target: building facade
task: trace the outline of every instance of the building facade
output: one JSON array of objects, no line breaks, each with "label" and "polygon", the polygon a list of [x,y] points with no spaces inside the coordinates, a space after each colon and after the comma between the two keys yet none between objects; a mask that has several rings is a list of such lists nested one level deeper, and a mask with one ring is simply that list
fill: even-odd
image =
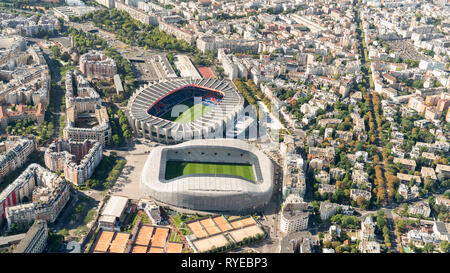
[{"label": "building facade", "polygon": [[63,131],[63,135],[65,139],[71,139],[77,142],[82,142],[87,139],[97,141],[101,143],[103,147],[110,143],[111,137],[111,128],[109,124],[109,117],[105,106],[102,105],[102,101],[98,93],[90,85],[86,78],[77,71],[68,71],[66,74],[66,112],[67,124]]},{"label": "building facade", "polygon": [[44,220],[52,222],[56,219],[62,209],[69,199],[69,186],[64,178],[59,177],[41,166],[37,164],[30,164],[23,173],[0,194],[0,207],[1,221],[6,219],[10,228],[12,224],[27,224],[34,220]]},{"label": "building facade", "polygon": [[306,207],[306,203],[287,203],[283,208],[281,216],[281,220],[280,227],[281,231],[287,233],[291,233],[306,230],[308,226],[309,220],[309,212],[305,211]]},{"label": "building facade", "polygon": [[70,140],[58,140],[52,143],[47,149],[45,153],[45,161],[46,167],[52,171],[57,172],[63,171],[66,179],[70,182],[76,185],[85,185],[87,179],[89,179],[100,162],[103,156],[103,149],[100,142],[87,139],[82,142],[77,142]]},{"label": "building facade", "polygon": [[45,249],[48,239],[48,229],[46,221],[38,220],[33,224],[24,237],[13,251],[15,253],[42,253]]},{"label": "building facade", "polygon": [[117,66],[115,61],[99,51],[89,51],[89,52],[80,56],[79,63],[79,70],[89,78],[113,78],[116,73],[117,75]]},{"label": "building facade", "polygon": [[36,148],[36,143],[34,138],[10,137],[5,141],[0,144],[0,149],[6,152],[0,156],[0,181],[2,181],[5,176],[23,165],[27,160],[30,155]]}]

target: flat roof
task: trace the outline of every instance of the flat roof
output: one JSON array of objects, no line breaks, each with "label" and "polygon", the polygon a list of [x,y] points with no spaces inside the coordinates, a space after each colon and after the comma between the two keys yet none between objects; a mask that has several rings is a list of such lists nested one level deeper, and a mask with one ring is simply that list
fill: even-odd
[{"label": "flat roof", "polygon": [[26,233],[20,233],[22,234],[18,234],[9,236],[4,236],[0,237],[0,246],[6,245],[12,243],[16,241],[20,241],[25,237]]},{"label": "flat roof", "polygon": [[120,196],[112,196],[108,201],[107,205],[103,211],[102,216],[105,215],[111,215],[116,217],[120,217],[125,209],[127,205],[128,201],[128,198]]}]

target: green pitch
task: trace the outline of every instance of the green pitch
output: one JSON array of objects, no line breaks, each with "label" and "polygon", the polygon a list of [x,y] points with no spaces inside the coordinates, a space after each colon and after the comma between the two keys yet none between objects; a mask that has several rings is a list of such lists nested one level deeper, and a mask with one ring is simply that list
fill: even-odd
[{"label": "green pitch", "polygon": [[186,123],[191,122],[209,112],[212,108],[208,106],[204,106],[204,105],[200,103],[194,105],[194,103],[193,99],[189,99],[180,103],[180,104],[185,105],[189,107],[189,109],[182,113],[178,116],[176,117],[172,117],[172,109],[167,112],[161,116],[161,118],[172,121],[180,123]]},{"label": "green pitch", "polygon": [[251,164],[215,163],[189,162],[177,161],[167,161],[166,164],[166,168],[165,179],[167,180],[178,177],[191,174],[197,174],[226,175],[232,175],[239,176],[246,179],[254,182],[255,180],[254,172]]}]

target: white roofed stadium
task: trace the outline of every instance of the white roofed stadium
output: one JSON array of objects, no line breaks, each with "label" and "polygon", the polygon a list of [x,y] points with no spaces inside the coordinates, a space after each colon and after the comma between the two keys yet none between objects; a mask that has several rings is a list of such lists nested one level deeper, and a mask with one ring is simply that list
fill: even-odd
[{"label": "white roofed stadium", "polygon": [[181,144],[170,146],[159,146],[154,148],[147,159],[141,174],[141,187],[146,193],[159,202],[175,207],[199,211],[212,211],[248,213],[264,206],[270,201],[273,191],[274,169],[272,162],[265,154],[254,146],[240,140],[232,139],[204,139],[188,141]]},{"label": "white roofed stadium", "polygon": [[174,79],[146,86],[140,89],[130,98],[127,109],[127,117],[136,135],[158,142],[168,144],[179,143],[190,139],[209,138],[222,138],[227,127],[244,108],[244,100],[232,82],[216,79],[200,79],[196,80],[182,79]]}]

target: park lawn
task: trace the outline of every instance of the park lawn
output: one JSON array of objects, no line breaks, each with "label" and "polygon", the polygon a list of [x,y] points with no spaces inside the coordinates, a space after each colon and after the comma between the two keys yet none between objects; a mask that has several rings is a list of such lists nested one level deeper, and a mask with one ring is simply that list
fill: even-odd
[{"label": "park lawn", "polygon": [[183,222],[178,214],[177,214],[173,216],[171,216],[171,218],[174,224],[177,228],[180,228],[182,222]]},{"label": "park lawn", "polygon": [[166,170],[165,179],[171,179],[182,176],[192,174],[199,174],[224,175],[231,175],[238,176],[251,181],[254,182],[255,178],[252,165],[250,164],[224,163],[212,163],[194,162],[172,161],[167,161],[166,164]]},{"label": "park lawn", "polygon": [[161,118],[179,123],[186,123],[191,122],[199,118],[211,110],[212,110],[212,108],[208,106],[206,106],[200,103],[194,105],[194,102],[192,98],[190,98],[178,104],[183,105],[185,105],[190,108],[178,116],[174,117],[172,117],[172,109],[167,112],[161,116]]},{"label": "park lawn", "polygon": [[181,240],[178,235],[177,232],[176,232],[173,230],[172,229],[171,234],[169,240],[171,242],[181,242]]}]

